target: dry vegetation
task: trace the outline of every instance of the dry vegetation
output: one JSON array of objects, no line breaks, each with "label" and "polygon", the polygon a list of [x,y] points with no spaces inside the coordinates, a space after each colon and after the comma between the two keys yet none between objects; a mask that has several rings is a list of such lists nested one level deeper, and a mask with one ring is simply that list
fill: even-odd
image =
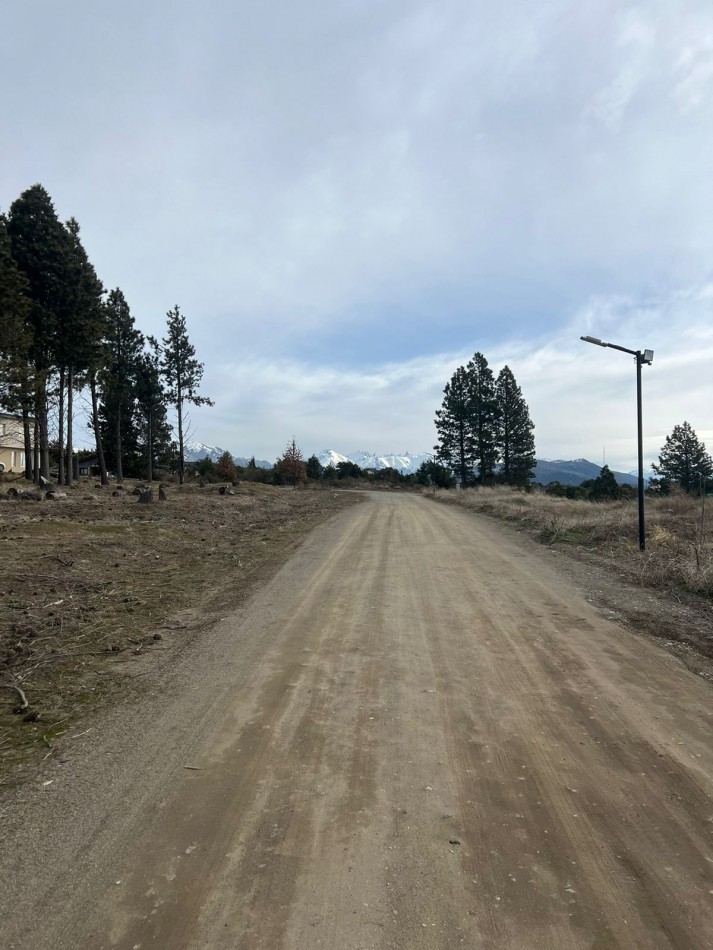
[{"label": "dry vegetation", "polygon": [[638,546],[638,501],[595,502],[571,500],[547,495],[539,491],[526,493],[506,488],[480,488],[457,492],[438,490],[430,493],[438,501],[459,505],[506,520],[528,530],[540,541],[614,572],[620,580],[659,593],[661,608],[667,602],[686,609],[686,614],[680,613],[676,621],[662,619],[657,630],[655,617],[645,624],[651,633],[689,645],[704,656],[713,657],[713,500],[680,493],[661,498],[645,498],[646,550],[641,552]]},{"label": "dry vegetation", "polygon": [[233,495],[218,495],[217,486],[170,488],[168,500],[140,506],[130,488],[118,496],[91,481],[68,490],[70,496],[58,502],[9,500],[0,487],[0,583],[3,595],[0,607],[0,758],[7,766],[33,750],[51,755],[59,737],[70,733],[79,713],[103,697],[112,696],[132,676],[139,675],[143,657],[154,651],[180,648],[181,641],[245,597],[256,583],[287,559],[307,532],[319,521],[356,500],[353,494],[330,491],[295,491],[251,484],[240,485]]}]

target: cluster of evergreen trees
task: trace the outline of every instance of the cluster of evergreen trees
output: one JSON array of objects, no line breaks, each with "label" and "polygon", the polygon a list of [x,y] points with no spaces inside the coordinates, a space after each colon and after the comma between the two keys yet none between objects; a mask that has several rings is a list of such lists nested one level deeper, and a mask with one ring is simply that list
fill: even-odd
[{"label": "cluster of evergreen trees", "polygon": [[[74,219],[61,223],[47,191],[38,183],[25,191],[0,218],[0,407],[23,416],[27,479],[50,478],[50,449],[54,449],[60,483],[72,484],[74,396],[87,389],[91,399],[90,424],[95,434],[98,465],[104,483],[111,467],[119,480],[125,475],[142,475],[151,480],[155,463],[172,461],[184,481],[183,425],[185,403],[211,403],[197,392],[204,371],[187,336],[186,323],[177,306],[167,314],[167,335],[161,342],[139,332],[123,293],[118,287],[107,294],[81,242],[79,225]],[[168,418],[168,407],[176,409],[178,444],[173,443]]]},{"label": "cluster of evergreen trees", "polygon": [[444,398],[435,420],[439,442],[434,448],[438,461],[452,470],[463,486],[499,482],[523,487],[529,484],[534,475],[535,457],[534,428],[526,402],[511,370],[505,365],[496,379],[484,355],[478,351],[467,365],[458,368],[444,389]]}]

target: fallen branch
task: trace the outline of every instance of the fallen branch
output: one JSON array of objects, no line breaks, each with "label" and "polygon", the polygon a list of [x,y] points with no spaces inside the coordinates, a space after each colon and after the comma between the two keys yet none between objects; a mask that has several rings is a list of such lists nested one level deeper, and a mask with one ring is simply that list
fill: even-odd
[{"label": "fallen branch", "polygon": [[14,690],[20,698],[21,702],[20,710],[24,710],[29,707],[29,703],[24,692],[17,683],[14,682],[6,684],[7,688]]}]

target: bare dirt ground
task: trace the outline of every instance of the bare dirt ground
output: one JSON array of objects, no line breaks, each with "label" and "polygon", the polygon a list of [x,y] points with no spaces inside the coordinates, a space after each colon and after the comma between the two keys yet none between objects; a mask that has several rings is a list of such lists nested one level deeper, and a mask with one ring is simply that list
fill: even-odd
[{"label": "bare dirt ground", "polygon": [[194,639],[170,665],[156,652],[146,695],[97,716],[92,732],[76,739],[71,759],[48,759],[33,785],[3,799],[3,847],[0,859],[0,943],[7,948],[223,948],[291,950],[380,948],[703,948],[713,946],[713,697],[710,684],[652,641],[609,620],[585,598],[547,549],[486,518],[413,496],[380,494],[317,528],[282,570],[241,608]]},{"label": "bare dirt ground", "polygon": [[37,759],[65,753],[78,726],[98,706],[131,689],[132,681],[152,675],[148,657],[161,652],[169,661],[206,627],[242,601],[293,554],[313,526],[354,501],[354,494],[330,491],[296,491],[246,482],[221,496],[217,485],[169,486],[167,501],[142,506],[131,492],[136,483],[126,481],[126,488],[104,488],[85,478],[59,502],[19,502],[0,493],[0,789],[31,774]]}]

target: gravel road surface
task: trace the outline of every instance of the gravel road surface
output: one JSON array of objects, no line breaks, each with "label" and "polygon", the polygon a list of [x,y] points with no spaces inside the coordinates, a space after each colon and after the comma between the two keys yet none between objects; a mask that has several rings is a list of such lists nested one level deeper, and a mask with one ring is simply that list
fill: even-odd
[{"label": "gravel road surface", "polygon": [[447,948],[713,948],[713,695],[710,686],[653,643],[603,618],[557,569],[544,549],[485,518],[405,494],[375,494],[316,530],[287,565],[241,609],[196,639],[177,661],[147,671],[145,695],[101,715],[64,762],[50,762],[31,787],[5,796],[0,874],[0,945],[17,950],[80,948],[248,950],[339,950]]}]

